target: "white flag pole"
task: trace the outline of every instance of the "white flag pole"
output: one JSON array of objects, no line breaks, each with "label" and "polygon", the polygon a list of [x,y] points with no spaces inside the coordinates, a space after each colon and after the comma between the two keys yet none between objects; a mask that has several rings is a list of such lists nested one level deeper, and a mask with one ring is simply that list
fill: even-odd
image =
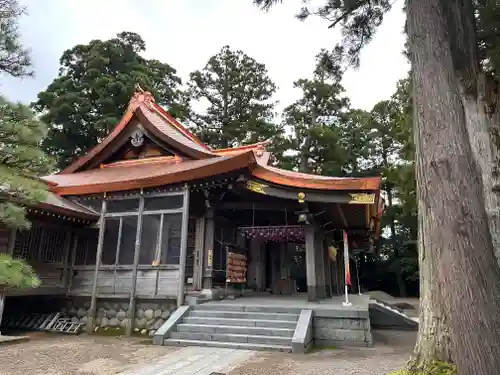
[{"label": "white flag pole", "polygon": [[352,305],[349,300],[348,294],[347,275],[350,274],[349,269],[349,260],[348,241],[347,232],[343,231],[344,252],[344,259],[345,279],[345,301],[343,302],[343,306],[347,307]]}]

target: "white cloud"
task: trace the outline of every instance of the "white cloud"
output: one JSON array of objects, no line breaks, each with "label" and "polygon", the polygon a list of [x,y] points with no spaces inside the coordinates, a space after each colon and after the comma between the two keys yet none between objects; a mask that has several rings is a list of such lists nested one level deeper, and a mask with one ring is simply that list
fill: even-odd
[{"label": "white cloud", "polygon": [[[235,49],[240,49],[266,65],[272,78],[280,88],[276,98],[282,108],[298,97],[299,93],[292,88],[293,80],[310,75],[314,64],[314,58],[321,48],[332,48],[339,39],[339,31],[327,30],[327,23],[317,18],[312,18],[303,23],[293,17],[301,5],[302,0],[291,0],[267,13],[262,12],[253,5],[251,0],[141,0],[90,0],[84,1],[53,0],[41,2],[27,2],[29,14],[23,21],[21,27],[24,43],[32,49],[38,77],[34,80],[15,80],[8,78],[2,78],[0,90],[12,99],[26,101],[34,100],[37,93],[45,88],[57,74],[59,57],[66,48],[98,38],[103,39],[112,37],[120,31],[135,31],[143,37],[147,45],[147,56],[166,62],[176,68],[183,80],[187,79],[189,72],[202,68],[210,56],[218,52],[222,46],[229,45]],[[376,102],[387,98],[394,92],[397,81],[405,76],[408,67],[401,52],[404,44],[403,28],[404,18],[399,0],[396,9],[389,14],[373,42],[363,50],[361,66],[358,70],[347,72],[344,81],[347,93],[355,107],[370,109]]]}]

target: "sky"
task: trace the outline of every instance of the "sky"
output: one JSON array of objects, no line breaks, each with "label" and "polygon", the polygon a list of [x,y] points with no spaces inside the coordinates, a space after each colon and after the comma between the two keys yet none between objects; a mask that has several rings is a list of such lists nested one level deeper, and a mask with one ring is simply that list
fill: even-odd
[{"label": "sky", "polygon": [[[11,100],[29,103],[35,100],[38,93],[46,88],[58,74],[59,59],[63,52],[77,44],[84,44],[93,39],[108,39],[123,31],[137,32],[145,40],[147,49],[145,56],[165,62],[176,68],[179,76],[186,81],[191,71],[202,69],[209,57],[215,54],[225,45],[241,50],[258,61],[265,64],[278,89],[275,99],[279,102],[278,111],[300,97],[300,92],[293,88],[293,81],[311,76],[315,55],[323,48],[331,49],[340,39],[340,31],[328,29],[326,21],[313,17],[301,23],[294,16],[302,5],[302,0],[288,0],[266,13],[261,11],[252,4],[252,0],[139,0],[48,0],[44,1],[24,0],[29,14],[21,19],[20,28],[23,44],[31,49],[36,74],[35,78],[16,79],[4,76],[0,77],[0,92]],[[369,110],[379,101],[389,98],[395,90],[397,81],[405,77],[409,67],[402,53],[405,38],[403,34],[404,18],[402,10],[402,0],[397,0],[393,9],[386,17],[375,38],[362,52],[360,68],[345,73],[343,84],[353,107]]]}]

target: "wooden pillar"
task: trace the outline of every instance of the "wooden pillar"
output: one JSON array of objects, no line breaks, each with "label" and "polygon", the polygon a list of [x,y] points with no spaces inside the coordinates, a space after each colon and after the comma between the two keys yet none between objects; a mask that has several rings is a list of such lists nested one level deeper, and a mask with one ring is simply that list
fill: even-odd
[{"label": "wooden pillar", "polygon": [[214,212],[212,208],[208,208],[205,214],[205,222],[204,261],[203,284],[203,289],[208,290],[212,290],[212,279],[213,265],[214,243],[215,229]]},{"label": "wooden pillar", "polygon": [[71,258],[69,268],[68,276],[67,289],[67,293],[70,293],[71,291],[73,280],[73,268],[75,265],[78,245],[79,235],[82,233],[79,231],[74,233],[73,238],[73,243],[71,249]]},{"label": "wooden pillar", "polygon": [[325,275],[324,252],[324,239],[323,241],[324,236],[320,229],[316,227],[315,230],[316,234],[315,239],[315,259],[317,263],[316,272],[316,278],[318,290],[317,291],[317,296],[320,300],[326,298]]},{"label": "wooden pillar", "polygon": [[68,283],[68,279],[70,268],[70,259],[71,243],[73,235],[73,231],[67,231],[66,234],[64,243],[63,248],[64,253],[63,254],[64,259],[63,260],[63,265],[62,284],[64,288],[67,288]]},{"label": "wooden pillar", "polygon": [[260,240],[256,238],[250,239],[250,255],[251,261],[249,265],[248,276],[249,282],[255,286],[256,291],[264,291],[263,270],[263,265],[262,248]]},{"label": "wooden pillar", "polygon": [[194,290],[201,290],[203,286],[203,274],[204,268],[205,250],[205,216],[201,216],[196,219],[195,245],[194,258],[193,283]]},{"label": "wooden pillar", "polygon": [[180,262],[179,260],[179,278],[177,298],[177,307],[183,306],[184,302],[184,295],[185,281],[186,265],[188,232],[189,212],[189,200],[190,196],[189,187],[187,184],[184,186],[182,220],[181,235]]},{"label": "wooden pillar", "polygon": [[91,303],[90,307],[88,311],[86,329],[86,333],[92,333],[94,326],[95,318],[96,314],[97,300],[97,287],[98,283],[99,269],[101,262],[102,255],[104,242],[105,224],[105,217],[107,201],[105,195],[102,201],[100,217],[99,222],[99,231],[97,248],[95,268],[91,299]]},{"label": "wooden pillar", "polygon": [[137,221],[136,234],[134,250],[134,256],[132,274],[132,283],[129,300],[129,304],[127,312],[127,319],[128,324],[126,324],[125,329],[125,333],[128,337],[132,335],[135,317],[136,307],[136,295],[137,283],[138,265],[140,256],[141,242],[142,228],[144,205],[144,198],[142,188],[139,203],[138,217]]},{"label": "wooden pillar", "polygon": [[308,301],[313,302],[318,300],[318,289],[316,279],[316,269],[317,263],[316,263],[315,240],[315,228],[311,225],[305,226],[305,237],[306,259],[307,286],[308,294]]},{"label": "wooden pillar", "polygon": [[331,298],[333,294],[332,293],[332,281],[331,266],[331,262],[328,250],[328,246],[330,242],[327,237],[326,243],[323,248],[324,263],[325,273],[325,278],[326,296],[327,298]]}]

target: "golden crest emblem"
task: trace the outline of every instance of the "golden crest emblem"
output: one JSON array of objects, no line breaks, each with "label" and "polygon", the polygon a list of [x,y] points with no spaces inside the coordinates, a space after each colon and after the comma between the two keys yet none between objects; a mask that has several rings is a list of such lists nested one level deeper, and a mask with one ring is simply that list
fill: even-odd
[{"label": "golden crest emblem", "polygon": [[297,196],[298,198],[298,202],[301,203],[305,203],[305,193],[301,192],[299,192]]}]

